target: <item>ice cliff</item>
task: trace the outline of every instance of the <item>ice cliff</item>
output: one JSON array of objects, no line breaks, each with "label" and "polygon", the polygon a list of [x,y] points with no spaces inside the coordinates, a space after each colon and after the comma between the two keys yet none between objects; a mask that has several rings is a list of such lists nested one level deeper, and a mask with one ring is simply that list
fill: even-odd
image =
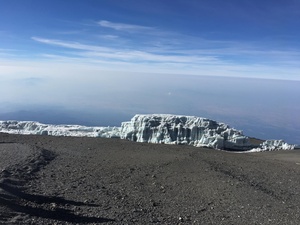
[{"label": "ice cliff", "polygon": [[173,144],[184,144],[199,147],[206,147],[218,149],[245,151],[249,151],[253,152],[260,151],[287,150],[294,149],[295,145],[290,145],[280,140],[270,140],[266,141],[260,145],[253,145],[245,135],[240,131],[230,127],[226,124],[204,118],[192,116],[186,116],[163,114],[150,114],[148,115],[135,115],[130,121],[121,123],[121,127],[91,127],[76,125],[59,125],[43,124],[38,122],[28,121],[0,121],[0,132],[15,134],[32,134],[39,135],[93,137],[118,138],[139,142]]},{"label": "ice cliff", "polygon": [[136,115],[128,122],[123,122],[121,126],[121,139],[127,139],[132,141],[154,143],[177,144],[186,144],[201,147],[209,147],[218,149],[245,150],[251,149],[252,145],[249,141],[248,137],[244,136],[242,132],[232,128],[225,124],[216,122],[216,121],[204,118],[192,116],[169,115],[163,114],[152,114],[150,115]]}]

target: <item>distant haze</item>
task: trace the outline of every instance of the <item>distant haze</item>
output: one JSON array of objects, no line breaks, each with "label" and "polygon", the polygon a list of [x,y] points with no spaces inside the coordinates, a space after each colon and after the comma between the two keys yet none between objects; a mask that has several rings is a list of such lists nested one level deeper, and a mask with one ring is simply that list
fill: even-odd
[{"label": "distant haze", "polygon": [[[52,78],[51,85],[44,84],[42,80],[36,82],[32,79],[16,80],[16,91],[10,95],[6,95],[1,107],[0,120],[33,120],[45,123],[64,124],[74,124],[112,126],[120,126],[120,122],[129,120],[134,114],[143,113],[162,113],[192,115],[208,118],[227,123],[237,129],[243,130],[246,135],[266,139],[283,139],[290,143],[300,143],[300,107],[297,99],[300,95],[300,81],[290,81],[258,79],[176,75],[107,73],[103,72],[97,76],[82,75],[82,79]],[[5,85],[0,85],[1,91],[5,90]],[[14,100],[17,94],[18,103]]]}]

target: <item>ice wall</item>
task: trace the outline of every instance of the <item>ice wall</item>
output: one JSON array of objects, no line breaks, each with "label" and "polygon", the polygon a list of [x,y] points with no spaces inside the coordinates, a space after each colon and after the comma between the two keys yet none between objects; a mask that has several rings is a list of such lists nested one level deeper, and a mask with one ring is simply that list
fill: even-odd
[{"label": "ice wall", "polygon": [[121,139],[127,139],[132,141],[154,143],[177,144],[186,144],[201,147],[209,147],[218,149],[245,150],[251,149],[253,147],[249,142],[248,137],[244,136],[242,132],[232,128],[225,124],[216,122],[216,121],[204,118],[192,116],[186,116],[162,114],[151,114],[149,115],[136,115],[128,122],[123,122],[121,126]]},{"label": "ice wall", "polygon": [[163,114],[150,114],[148,115],[135,115],[130,121],[121,123],[121,127],[91,127],[76,125],[59,125],[43,124],[38,122],[28,121],[0,121],[0,132],[15,134],[27,134],[42,135],[65,136],[119,138],[139,142],[174,144],[183,144],[192,145],[198,147],[207,147],[217,149],[233,150],[254,152],[263,151],[288,150],[300,148],[300,146],[290,145],[281,140],[268,140],[259,145],[254,146],[250,143],[249,138],[243,135],[242,131],[231,128],[227,125],[216,121],[204,118],[192,116],[186,116]]}]

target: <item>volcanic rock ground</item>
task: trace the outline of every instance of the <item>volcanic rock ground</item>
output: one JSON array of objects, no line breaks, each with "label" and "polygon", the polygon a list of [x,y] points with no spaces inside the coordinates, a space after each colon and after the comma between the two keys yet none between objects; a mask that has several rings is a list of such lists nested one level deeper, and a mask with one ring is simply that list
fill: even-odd
[{"label": "volcanic rock ground", "polygon": [[0,134],[0,224],[7,224],[300,224],[300,151],[287,151],[244,154],[185,146],[145,144],[116,139],[34,136],[27,136]]}]

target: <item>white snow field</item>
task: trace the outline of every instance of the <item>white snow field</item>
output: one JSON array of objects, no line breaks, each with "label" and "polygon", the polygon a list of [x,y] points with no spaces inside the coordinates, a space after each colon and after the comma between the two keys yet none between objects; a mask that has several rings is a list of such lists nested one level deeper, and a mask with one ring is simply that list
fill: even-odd
[{"label": "white snow field", "polygon": [[243,135],[243,132],[229,127],[229,125],[212,120],[204,118],[193,116],[162,114],[146,114],[142,115],[138,114],[133,117],[130,121],[121,123],[121,127],[92,127],[76,125],[59,125],[43,124],[38,122],[28,121],[0,121],[0,132],[15,134],[28,134],[41,135],[64,136],[94,137],[117,138],[125,139],[138,142],[173,144],[184,144],[199,147],[204,147],[229,150],[253,152],[281,150],[291,150],[295,148],[295,145],[290,145],[281,140],[268,140],[258,146],[252,145],[247,136]]}]

